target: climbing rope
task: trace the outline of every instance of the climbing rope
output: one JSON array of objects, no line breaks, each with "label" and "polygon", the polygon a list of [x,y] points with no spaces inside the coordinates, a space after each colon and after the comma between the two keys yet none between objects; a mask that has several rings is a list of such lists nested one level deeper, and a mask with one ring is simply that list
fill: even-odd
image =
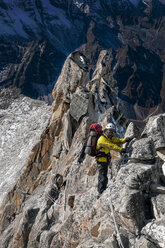
[{"label": "climbing rope", "polygon": [[[61,203],[57,202],[60,200],[58,199],[56,199],[50,196],[49,194],[45,193],[45,196],[54,203],[57,203],[55,204],[61,205],[61,206],[66,204],[66,196],[65,199],[65,204],[63,204],[60,202]],[[87,193],[90,189],[87,190],[82,192],[77,192],[71,194],[75,195]]]},{"label": "climbing rope", "polygon": [[59,199],[56,199],[52,197],[48,194],[45,193],[45,196],[54,203],[58,204],[59,205],[63,205],[60,203],[58,203]]},{"label": "climbing rope", "polygon": [[111,199],[111,196],[110,199],[110,207],[114,222],[117,235],[119,245],[121,248],[125,248],[122,241],[118,226],[117,225],[116,219],[115,218],[114,211]]},{"label": "climbing rope", "polygon": [[[116,231],[119,245],[121,248],[125,248],[122,241],[118,226],[115,218],[114,209],[112,204],[111,197],[110,198],[110,207],[113,218],[113,219],[115,226]],[[57,204],[61,206],[63,205],[66,206],[66,198],[65,200],[65,204],[59,203],[59,201],[58,203],[59,199],[55,199],[50,196],[49,194],[45,194],[46,197],[52,201],[52,202]],[[83,194],[89,191],[89,189],[83,192],[76,192],[73,194]]]},{"label": "climbing rope", "polygon": [[[125,248],[122,241],[119,230],[115,217],[114,210],[111,198],[110,196],[110,207],[113,218],[114,223],[117,235],[117,238],[120,248]],[[45,193],[45,196],[54,203],[55,203],[61,206],[63,205],[65,209],[66,209],[66,200],[67,198],[66,193],[65,191],[64,203],[62,204],[62,202],[59,202],[59,199],[56,199],[52,197],[47,193]],[[91,189],[89,189],[87,190],[86,190],[82,192],[77,192],[71,194],[75,195],[88,193],[87,192]]]}]

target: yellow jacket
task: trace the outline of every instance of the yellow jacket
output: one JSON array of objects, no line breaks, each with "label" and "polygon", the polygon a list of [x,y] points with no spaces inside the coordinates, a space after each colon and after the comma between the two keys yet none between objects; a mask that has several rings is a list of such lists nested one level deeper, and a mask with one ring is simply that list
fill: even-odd
[{"label": "yellow jacket", "polygon": [[[116,151],[121,152],[122,148],[117,145],[122,144],[126,142],[126,140],[125,139],[121,139],[116,137],[112,137],[110,140],[106,134],[102,134],[104,135],[100,136],[97,142],[96,149],[108,155],[112,149],[113,150]],[[96,160],[99,162],[107,162],[107,157],[96,157]]]}]

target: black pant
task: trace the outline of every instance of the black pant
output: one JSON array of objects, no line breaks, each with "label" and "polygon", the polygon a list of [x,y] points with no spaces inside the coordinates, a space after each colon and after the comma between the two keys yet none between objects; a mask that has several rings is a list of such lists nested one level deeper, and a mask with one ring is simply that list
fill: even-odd
[{"label": "black pant", "polygon": [[99,194],[103,194],[101,193],[106,189],[108,181],[107,173],[108,171],[108,164],[110,163],[98,163],[98,168],[99,172],[98,179],[98,190]]}]

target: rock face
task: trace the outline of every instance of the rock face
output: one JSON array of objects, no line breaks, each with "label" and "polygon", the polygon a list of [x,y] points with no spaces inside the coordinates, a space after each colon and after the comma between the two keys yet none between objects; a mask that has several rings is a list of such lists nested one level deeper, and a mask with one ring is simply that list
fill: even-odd
[{"label": "rock face", "polygon": [[[69,248],[110,247],[114,248],[119,247],[133,248],[148,247],[165,247],[164,204],[165,197],[164,192],[165,182],[161,167],[163,163],[156,155],[156,151],[165,152],[165,142],[163,138],[159,141],[156,137],[160,137],[165,134],[164,114],[150,118],[141,136],[135,126],[127,120],[123,113],[123,104],[118,98],[118,90],[116,81],[112,80],[107,63],[102,63],[111,58],[106,50],[101,52],[93,77],[89,80],[88,73],[79,67],[69,56],[66,61],[53,91],[54,104],[50,122],[42,133],[38,142],[34,147],[17,182],[4,199],[0,211],[0,230],[1,234],[0,247],[7,248],[25,247],[30,248],[58,248],[62,247]],[[108,186],[99,199],[97,199],[97,183],[98,171],[95,159],[88,156],[85,157],[81,164],[78,161],[90,123],[97,121],[104,126],[111,121],[116,125],[116,132],[119,137],[123,137],[126,130],[127,136],[135,135],[135,139],[127,146],[128,156],[122,157],[118,154],[113,154],[112,165],[112,173],[108,173]]]}]

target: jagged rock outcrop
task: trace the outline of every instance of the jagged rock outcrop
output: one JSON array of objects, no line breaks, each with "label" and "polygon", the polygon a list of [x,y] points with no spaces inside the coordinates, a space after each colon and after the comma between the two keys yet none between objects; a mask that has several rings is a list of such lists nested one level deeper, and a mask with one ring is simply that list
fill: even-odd
[{"label": "jagged rock outcrop", "polygon": [[[137,248],[144,247],[165,247],[164,207],[163,203],[165,198],[163,191],[165,184],[161,166],[163,162],[156,154],[157,150],[164,152],[165,146],[164,137],[160,143],[157,137],[164,135],[165,126],[164,122],[165,114],[150,118],[141,136],[133,123],[129,123],[122,112],[124,107],[117,97],[118,90],[116,82],[111,77],[110,70],[104,62],[111,60],[106,50],[101,52],[92,80],[89,80],[88,73],[79,67],[69,56],[66,61],[53,92],[54,101],[52,117],[49,124],[43,132],[38,143],[34,146],[23,171],[14,187],[9,191],[0,208],[0,228],[1,234],[0,247],[7,248],[25,247],[32,248],[58,248],[62,247],[66,248],[113,247]],[[109,182],[106,190],[97,200],[97,167],[95,159],[87,155],[80,165],[77,161],[84,143],[85,138],[88,132],[89,125],[95,121],[101,123],[104,127],[106,123],[112,121],[116,126],[117,135],[123,136],[125,130],[128,137],[134,134],[135,138],[127,147],[129,156],[121,157],[117,154],[113,154],[112,167],[112,173],[108,174]]]}]

